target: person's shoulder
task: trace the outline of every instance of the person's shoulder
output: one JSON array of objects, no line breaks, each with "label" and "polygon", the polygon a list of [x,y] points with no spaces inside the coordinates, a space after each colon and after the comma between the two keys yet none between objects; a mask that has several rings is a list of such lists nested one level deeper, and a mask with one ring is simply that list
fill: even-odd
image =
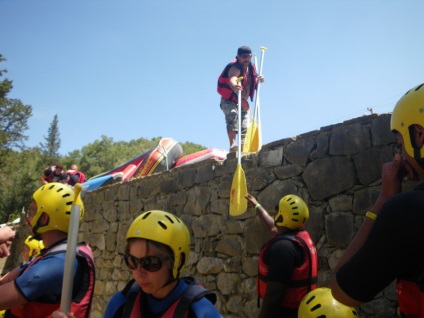
[{"label": "person's shoulder", "polygon": [[104,318],[112,318],[121,307],[126,303],[127,299],[127,297],[122,294],[122,291],[119,291],[113,295],[109,301],[107,305],[106,310],[104,316]]},{"label": "person's shoulder", "polygon": [[279,249],[282,247],[291,247],[295,245],[296,243],[292,238],[288,237],[280,237],[274,241],[269,248],[272,250],[275,249]]},{"label": "person's shoulder", "polygon": [[217,318],[222,317],[218,310],[216,308],[206,297],[203,297],[198,300],[192,304],[192,310],[197,318]]}]

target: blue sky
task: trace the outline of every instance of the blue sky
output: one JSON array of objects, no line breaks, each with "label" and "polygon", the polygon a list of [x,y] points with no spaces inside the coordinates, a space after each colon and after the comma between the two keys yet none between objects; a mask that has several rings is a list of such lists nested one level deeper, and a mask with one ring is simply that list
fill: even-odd
[{"label": "blue sky", "polygon": [[248,45],[260,56],[260,46],[266,46],[263,69],[265,80],[260,92],[263,144],[294,136],[363,115],[369,107],[378,113],[390,113],[396,102],[407,90],[424,81],[423,0],[323,0],[282,1],[183,0],[129,1],[92,0],[58,1],[0,0],[0,53],[8,60],[0,64],[0,68],[9,70],[5,77],[13,80],[14,87],[8,98],[17,98],[33,107],[33,115],[29,121],[27,146],[35,146],[43,142],[54,116],[58,114],[62,154],[81,148],[104,135],[116,141],[128,141],[139,138],[170,137],[181,142],[190,141],[208,147],[229,149],[223,114],[219,107],[219,96],[216,91],[217,78],[227,63],[233,59],[239,46]]}]

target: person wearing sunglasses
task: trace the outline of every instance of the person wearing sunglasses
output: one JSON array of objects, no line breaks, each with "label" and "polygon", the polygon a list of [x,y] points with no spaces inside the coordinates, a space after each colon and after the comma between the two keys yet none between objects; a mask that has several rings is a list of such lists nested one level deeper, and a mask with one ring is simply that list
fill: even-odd
[{"label": "person wearing sunglasses", "polygon": [[[236,136],[238,132],[238,101],[238,92],[241,91],[242,98],[241,117],[241,137],[243,145],[250,115],[250,109],[248,101],[249,96],[252,102],[258,81],[263,82],[264,76],[258,76],[255,65],[251,62],[252,52],[249,46],[242,46],[238,48],[236,59],[230,62],[223,70],[218,79],[217,91],[221,96],[220,106],[225,116],[226,125],[228,137],[230,144],[230,151],[237,151],[236,142]],[[239,84],[236,80],[242,75],[243,79]]]},{"label": "person wearing sunglasses", "polygon": [[117,292],[110,300],[106,309],[104,318],[134,317],[222,317],[214,306],[216,295],[212,292],[208,291],[198,284],[190,277],[181,278],[181,274],[187,261],[190,250],[190,235],[188,229],[181,219],[170,213],[158,210],[152,210],[143,213],[134,220],[130,226],[126,236],[127,243],[123,257],[125,265],[131,270],[133,278],[122,291]]}]

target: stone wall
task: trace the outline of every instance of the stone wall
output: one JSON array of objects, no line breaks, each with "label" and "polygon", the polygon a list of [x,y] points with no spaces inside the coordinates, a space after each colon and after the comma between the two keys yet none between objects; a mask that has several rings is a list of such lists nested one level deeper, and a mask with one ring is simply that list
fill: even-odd
[{"label": "stone wall", "polygon": [[[145,210],[158,209],[169,211],[182,218],[191,230],[192,238],[192,249],[184,275],[193,276],[207,288],[216,292],[219,299],[216,306],[225,317],[258,317],[258,312],[255,291],[258,255],[262,244],[268,239],[251,207],[244,215],[230,218],[228,211],[230,188],[237,162],[234,152],[224,162],[211,160],[170,170],[159,174],[112,185],[84,195],[86,213],[80,229],[80,239],[88,242],[93,248],[97,272],[97,277],[92,317],[101,317],[111,296],[118,290],[122,289],[131,276],[120,255],[124,252],[126,232],[133,219]],[[319,286],[327,285],[332,270],[363,220],[365,211],[371,207],[379,192],[381,167],[383,163],[392,160],[394,152],[398,151],[394,134],[389,132],[390,114],[373,114],[304,134],[295,138],[285,139],[265,145],[259,153],[242,157],[242,164],[246,177],[249,190],[268,211],[272,211],[282,196],[291,193],[300,195],[307,203],[310,209],[310,219],[307,226],[317,246],[319,257]],[[396,317],[396,295],[393,283],[373,301],[361,307],[361,317]]]}]

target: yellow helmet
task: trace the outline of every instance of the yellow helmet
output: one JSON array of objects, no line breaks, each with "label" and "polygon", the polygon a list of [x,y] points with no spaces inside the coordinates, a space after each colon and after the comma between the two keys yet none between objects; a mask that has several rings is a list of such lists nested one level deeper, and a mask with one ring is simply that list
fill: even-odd
[{"label": "yellow helmet", "polygon": [[354,307],[349,307],[339,302],[333,297],[329,288],[325,287],[321,287],[311,291],[303,298],[299,307],[298,314],[298,318],[316,318],[320,317],[335,318],[341,318],[339,317],[347,318],[351,317],[358,318],[359,316],[357,312]]},{"label": "yellow helmet", "polygon": [[29,254],[28,252],[29,259],[32,259],[36,257],[40,254],[42,249],[44,249],[44,245],[42,240],[38,240],[29,235],[25,241],[24,244],[28,246],[29,248]]},{"label": "yellow helmet", "polygon": [[[30,223],[34,233],[44,233],[53,230],[59,230],[67,233],[69,224],[71,209],[72,205],[75,204],[80,206],[80,222],[84,214],[84,206],[80,196],[77,197],[76,202],[74,202],[75,192],[65,184],[54,182],[43,185],[33,193],[33,198],[37,206],[37,210]],[[49,217],[49,222],[46,226],[41,226],[37,224],[40,217],[45,212]]]},{"label": "yellow helmet", "polygon": [[410,127],[415,124],[420,125],[424,127],[424,83],[409,90],[397,103],[393,111],[391,118],[391,130],[396,131],[402,135],[404,143],[405,150],[409,156],[418,160],[424,158],[424,146],[419,149],[414,145],[414,137],[410,132]]},{"label": "yellow helmet", "polygon": [[[175,279],[178,279],[187,261],[190,250],[190,234],[188,229],[181,219],[170,213],[158,210],[152,210],[143,213],[134,220],[130,226],[126,238],[127,240],[131,238],[140,238],[158,242],[170,247],[174,254],[173,275]],[[180,262],[181,258],[183,258],[181,265]]]},{"label": "yellow helmet", "polygon": [[295,195],[291,194],[283,197],[280,201],[278,207],[278,212],[275,217],[275,225],[279,226],[283,226],[295,230],[301,228],[306,222],[309,218],[309,210],[305,202],[299,197]]}]

